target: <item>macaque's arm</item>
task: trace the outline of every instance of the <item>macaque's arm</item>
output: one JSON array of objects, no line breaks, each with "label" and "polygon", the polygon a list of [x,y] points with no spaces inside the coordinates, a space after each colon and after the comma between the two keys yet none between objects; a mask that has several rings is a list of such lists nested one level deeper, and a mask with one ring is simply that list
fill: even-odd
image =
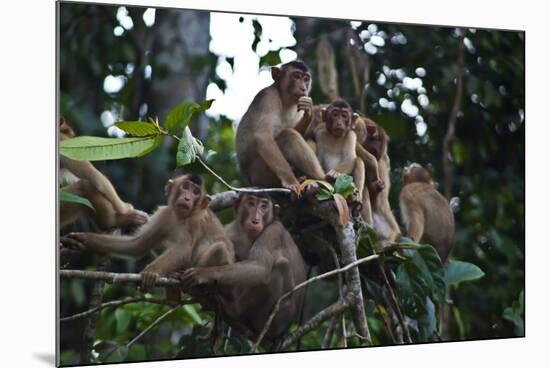
[{"label": "macaque's arm", "polygon": [[364,162],[366,171],[371,172],[376,174],[375,182],[381,180],[382,175],[379,171],[379,167],[376,158],[361,145],[358,142],[356,145],[356,153]]},{"label": "macaque's arm", "polygon": [[281,181],[284,187],[286,185],[298,184],[297,180],[290,165],[282,153],[276,142],[272,132],[266,126],[263,131],[257,131],[253,137],[258,153],[264,162]]},{"label": "macaque's arm", "polygon": [[110,201],[117,213],[126,213],[130,208],[127,204],[122,201],[116,192],[111,182],[98,170],[88,161],[84,161],[74,160],[62,155],[60,156],[61,166],[67,169],[81,179],[86,179],[101,193]]}]

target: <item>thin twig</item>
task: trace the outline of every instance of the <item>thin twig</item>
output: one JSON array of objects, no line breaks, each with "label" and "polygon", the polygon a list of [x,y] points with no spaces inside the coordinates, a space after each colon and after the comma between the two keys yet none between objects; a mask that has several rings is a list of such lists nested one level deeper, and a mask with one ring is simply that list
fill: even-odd
[{"label": "thin twig", "polygon": [[299,284],[291,290],[282,295],[277,301],[264,327],[257,340],[254,344],[251,350],[251,354],[252,353],[256,352],[257,347],[259,346],[268,330],[275,316],[279,310],[281,302],[286,298],[295,292],[314,282],[318,281],[337,274],[345,272],[352,268],[357,266],[360,264],[374,260],[379,258],[379,255],[375,254],[370,256],[359,259],[355,262],[351,263],[344,267],[329,271],[323,274],[314,277],[303,282]]},{"label": "thin twig", "polygon": [[456,63],[457,71],[456,81],[457,79],[456,91],[453,104],[452,109],[449,115],[447,131],[443,141],[442,158],[442,162],[444,174],[444,192],[447,199],[451,198],[453,179],[452,164],[450,160],[450,146],[455,134],[455,128],[459,110],[462,103],[463,95],[463,81],[465,65],[464,62],[464,31],[460,28],[460,35],[458,39],[458,55]]},{"label": "thin twig", "polygon": [[337,322],[337,316],[335,316],[330,320],[329,325],[325,333],[321,347],[323,349],[330,347],[330,346],[334,332]]},{"label": "thin twig", "polygon": [[117,307],[128,304],[135,303],[143,302],[155,304],[166,305],[173,305],[177,303],[178,305],[187,304],[192,304],[197,302],[192,299],[187,300],[179,302],[166,300],[167,299],[161,299],[146,297],[140,296],[142,297],[137,297],[129,298],[121,300],[117,300],[106,302],[100,305],[83,312],[72,315],[64,318],[60,318],[60,322],[66,322],[74,320],[85,317],[89,315],[100,311],[104,309],[113,307]]},{"label": "thin twig", "polygon": [[173,307],[158,318],[145,329],[140,333],[133,339],[128,343],[126,345],[127,349],[128,348],[137,341],[155,326],[161,322],[162,320],[182,306],[183,305],[178,305]]},{"label": "thin twig", "polygon": [[408,327],[404,320],[404,317],[399,306],[397,298],[390,284],[388,279],[382,262],[379,260],[379,267],[384,280],[385,285],[389,292],[392,303],[395,308],[399,323],[401,327],[405,334],[408,343],[412,343],[412,341]]}]

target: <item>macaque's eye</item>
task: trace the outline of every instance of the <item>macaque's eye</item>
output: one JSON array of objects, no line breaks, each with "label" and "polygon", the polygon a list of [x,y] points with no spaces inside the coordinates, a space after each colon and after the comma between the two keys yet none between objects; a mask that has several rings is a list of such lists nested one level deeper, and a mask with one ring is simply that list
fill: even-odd
[{"label": "macaque's eye", "polygon": [[268,205],[264,203],[261,205],[261,209],[263,210],[267,210],[268,209]]},{"label": "macaque's eye", "polygon": [[306,83],[308,83],[310,80],[310,76],[306,74],[305,76],[304,74],[304,78],[303,78]]},{"label": "macaque's eye", "polygon": [[201,189],[199,188],[194,188],[193,190],[193,194],[197,196],[200,195],[201,191]]}]

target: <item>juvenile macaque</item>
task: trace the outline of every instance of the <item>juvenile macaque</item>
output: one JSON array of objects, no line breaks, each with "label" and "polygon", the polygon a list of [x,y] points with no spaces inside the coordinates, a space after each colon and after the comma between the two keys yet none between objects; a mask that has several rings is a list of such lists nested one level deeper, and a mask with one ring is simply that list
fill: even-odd
[{"label": "juvenile macaque", "polygon": [[311,120],[312,114],[312,102],[308,95],[311,88],[311,74],[306,64],[301,61],[293,61],[278,67],[272,67],[272,74],[274,83],[260,91],[255,97],[239,124],[236,133],[236,144],[237,156],[242,173],[251,185],[264,187],[281,185],[295,191],[299,183],[296,177],[295,171],[300,174],[315,179],[322,179],[325,175],[315,155],[302,136]]},{"label": "juvenile macaque", "polygon": [[[356,130],[358,138],[357,155],[363,159],[366,164],[373,159],[377,162],[378,174],[371,170],[366,170],[366,181],[364,197],[370,197],[370,201],[363,200],[363,216],[366,221],[371,223],[382,239],[392,241],[396,241],[400,236],[400,230],[394,215],[389,204],[389,194],[391,186],[390,179],[390,160],[387,153],[387,149],[389,138],[383,128],[368,118],[363,117],[356,120]],[[372,214],[371,222],[369,222],[369,214]]]},{"label": "juvenile macaque", "polygon": [[342,100],[333,101],[327,108],[320,109],[320,123],[318,118],[314,118],[306,134],[307,142],[315,152],[323,169],[325,170],[327,179],[333,180],[340,174],[353,175],[355,185],[358,191],[358,200],[361,201],[365,182],[365,167],[363,161],[356,154],[356,143],[357,139],[356,134],[353,130],[355,127],[355,120],[359,117],[352,110],[348,103]]},{"label": "juvenile macaque", "polygon": [[404,185],[400,194],[400,206],[402,218],[406,226],[409,238],[416,242],[425,243],[433,245],[437,251],[440,257],[442,262],[446,261],[453,247],[455,226],[453,212],[446,198],[436,190],[434,183],[430,174],[426,169],[417,164],[413,164],[403,169],[403,181]]},{"label": "juvenile macaque", "polygon": [[89,233],[73,233],[68,236],[86,247],[98,252],[118,256],[141,257],[153,248],[162,247],[165,251],[142,270],[142,290],[149,290],[161,275],[167,275],[172,272],[194,266],[214,266],[232,263],[234,259],[234,251],[231,242],[227,239],[222,225],[216,216],[208,207],[211,197],[205,192],[201,177],[194,175],[180,175],[168,181],[165,187],[165,191],[168,197],[168,206],[162,206],[153,214],[148,223],[139,228],[135,235],[125,236]]},{"label": "juvenile macaque", "polygon": [[[89,162],[76,160],[60,155],[60,164],[63,177],[72,183],[61,188],[61,190],[86,198],[92,203],[95,212],[83,205],[71,202],[62,202],[60,208],[60,222],[62,227],[75,221],[82,215],[94,221],[102,229],[145,224],[148,220],[148,216],[145,212],[133,209],[132,205],[123,202],[119,197],[111,182]],[[74,137],[75,133],[71,126],[61,116],[59,129],[61,140]]]},{"label": "juvenile macaque", "polygon": [[[227,234],[235,246],[236,263],[223,266],[191,268],[180,275],[184,287],[192,287],[199,284],[215,283],[221,291],[221,299],[223,312],[229,319],[243,325],[256,336],[261,332],[278,298],[305,280],[305,268],[303,259],[291,236],[281,223],[275,220],[273,201],[265,194],[248,193],[241,195],[236,203],[236,219],[226,227]],[[303,303],[304,291],[298,291],[284,300],[265,337],[271,340],[281,336],[286,330],[291,322],[297,317]],[[224,293],[224,289],[231,291],[230,295]]]}]

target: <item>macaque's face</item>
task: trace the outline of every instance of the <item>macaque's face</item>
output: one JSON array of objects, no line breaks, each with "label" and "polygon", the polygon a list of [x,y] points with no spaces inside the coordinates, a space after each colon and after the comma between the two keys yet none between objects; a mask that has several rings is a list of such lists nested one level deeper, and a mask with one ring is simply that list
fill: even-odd
[{"label": "macaque's face", "polygon": [[327,129],[329,133],[337,137],[342,137],[350,130],[352,121],[353,114],[351,110],[347,108],[335,107],[329,106],[326,113],[326,123]]},{"label": "macaque's face", "polygon": [[272,69],[272,76],[275,82],[279,84],[281,91],[297,99],[301,97],[308,96],[311,88],[311,75],[310,73],[291,66],[283,66],[282,68],[274,67]]},{"label": "macaque's face", "polygon": [[61,140],[74,137],[75,133],[71,126],[69,125],[63,117],[60,117],[59,123],[60,135]]},{"label": "macaque's face", "polygon": [[366,129],[367,127],[367,136],[365,144],[365,148],[378,160],[380,160],[382,154],[383,146],[383,138],[384,140],[383,134],[380,133],[379,128],[375,125],[367,124]]},{"label": "macaque's face", "polygon": [[166,191],[169,197],[169,204],[180,218],[185,218],[189,216],[197,210],[206,208],[208,204],[208,198],[200,182],[191,175],[185,175],[174,179],[169,180],[166,187]]},{"label": "macaque's face", "polygon": [[268,225],[274,220],[273,211],[273,204],[271,200],[267,198],[248,194],[246,194],[241,197],[238,205],[237,214],[238,220],[251,238],[257,237],[264,229]]}]

